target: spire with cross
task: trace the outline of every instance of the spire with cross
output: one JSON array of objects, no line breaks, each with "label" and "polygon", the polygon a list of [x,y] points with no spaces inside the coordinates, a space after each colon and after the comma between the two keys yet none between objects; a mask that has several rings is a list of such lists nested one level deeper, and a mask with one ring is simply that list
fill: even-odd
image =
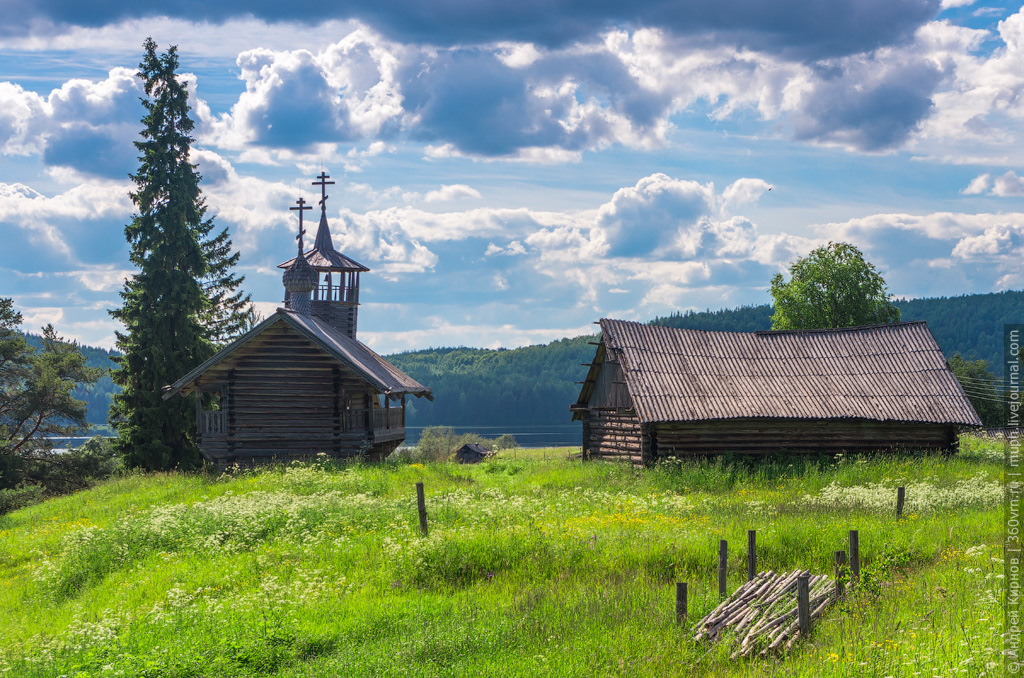
[{"label": "spire with cross", "polygon": [[313,209],[312,207],[305,204],[305,199],[300,197],[297,201],[297,206],[289,208],[292,211],[298,211],[299,219],[299,230],[296,239],[298,243],[298,256],[303,257],[303,237],[305,233],[303,226],[303,215],[304,211]]},{"label": "spire with cross", "polygon": [[319,203],[323,211],[326,212],[326,201],[327,197],[326,190],[327,185],[334,185],[335,181],[326,181],[331,177],[322,170],[319,176],[317,177],[318,181],[312,182],[313,186],[321,186],[322,197]]}]

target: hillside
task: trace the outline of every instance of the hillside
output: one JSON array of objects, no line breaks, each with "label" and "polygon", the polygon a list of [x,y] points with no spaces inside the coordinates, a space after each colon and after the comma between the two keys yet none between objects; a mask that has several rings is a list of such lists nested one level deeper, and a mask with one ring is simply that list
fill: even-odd
[{"label": "hillside", "polygon": [[[432,348],[387,356],[393,363],[424,384],[432,387],[437,399],[432,403],[423,399],[410,399],[407,422],[409,426],[443,425],[508,427],[530,425],[558,425],[569,423],[568,407],[578,396],[578,383],[586,374],[585,364],[593,358],[595,336],[560,339],[547,344],[514,349]],[[999,293],[897,301],[903,320],[925,320],[948,358],[958,352],[968,359],[985,359],[994,373],[1002,374],[1002,330],[1004,323],[1024,323],[1024,290]],[[654,324],[703,330],[747,332],[770,329],[771,306],[765,305],[725,310],[681,313],[652,320]],[[114,386],[107,375],[95,387],[81,394],[89,403],[89,422],[104,424]],[[83,346],[91,366],[112,367],[111,352]]]},{"label": "hillside", "polygon": [[[276,677],[351,676],[646,676],[799,677],[1000,675],[1002,639],[1002,445],[967,438],[959,455],[913,455],[827,461],[794,458],[764,461],[754,468],[721,460],[667,464],[641,471],[624,464],[580,463],[550,451],[468,467],[445,464],[301,466],[219,476],[137,473],[0,517],[0,675],[36,678],[57,676]],[[727,648],[694,641],[691,626],[718,603],[715,565],[719,539],[729,540],[728,590],[746,581],[747,530],[757,530],[759,571],[833,573],[833,551],[845,548],[849,529],[859,529],[863,584],[817,623],[811,640],[798,642],[786,658],[731,660]],[[687,627],[676,626],[674,604],[676,582],[689,582]],[[425,483],[429,538],[419,535],[414,483]],[[905,482],[907,503],[903,520],[893,514],[896,484]]]}]

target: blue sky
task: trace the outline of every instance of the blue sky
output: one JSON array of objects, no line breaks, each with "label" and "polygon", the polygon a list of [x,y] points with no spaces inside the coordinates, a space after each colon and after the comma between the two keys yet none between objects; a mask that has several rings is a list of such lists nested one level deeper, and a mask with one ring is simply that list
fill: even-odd
[{"label": "blue sky", "polygon": [[769,278],[829,239],[855,243],[883,273],[896,296],[917,297],[1024,289],[1024,11],[1015,3],[956,0],[690,0],[480,2],[476,0],[305,3],[253,2],[72,3],[61,0],[0,0],[0,295],[13,297],[31,331],[48,322],[82,343],[112,347],[116,326],[108,314],[130,269],[122,229],[132,213],[127,175],[135,169],[141,88],[134,75],[147,35],[164,48],[177,44],[197,123],[194,151],[211,215],[232,233],[248,288],[264,315],[283,297],[277,264],[292,256],[295,199],[319,197],[310,181],[323,168],[333,176],[328,212],[337,248],[373,269],[363,277],[360,337],[381,352],[440,346],[518,346],[591,332],[598,317],[644,320],[673,311],[767,303]]}]

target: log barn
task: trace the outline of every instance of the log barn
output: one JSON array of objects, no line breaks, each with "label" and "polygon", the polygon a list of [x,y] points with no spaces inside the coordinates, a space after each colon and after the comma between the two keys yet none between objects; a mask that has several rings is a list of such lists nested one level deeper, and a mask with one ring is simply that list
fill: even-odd
[{"label": "log barn", "polygon": [[582,451],[584,459],[622,459],[645,465],[662,457],[726,453],[809,452],[861,451],[898,448],[955,450],[959,426],[978,426],[981,422],[924,321],[837,329],[741,333],[700,331],[605,319],[600,321],[601,336],[571,417],[582,422]]},{"label": "log barn", "polygon": [[297,257],[282,264],[286,302],[275,313],[163,391],[165,399],[178,395],[196,394],[197,443],[206,459],[221,468],[307,458],[321,453],[340,458],[382,459],[404,441],[406,396],[433,398],[431,392],[357,339],[360,273],[370,270],[335,250],[326,216],[326,187],[329,176],[322,172],[314,184],[322,186],[321,217],[313,248],[303,252],[302,210],[310,209],[301,198],[298,204],[299,230]]}]

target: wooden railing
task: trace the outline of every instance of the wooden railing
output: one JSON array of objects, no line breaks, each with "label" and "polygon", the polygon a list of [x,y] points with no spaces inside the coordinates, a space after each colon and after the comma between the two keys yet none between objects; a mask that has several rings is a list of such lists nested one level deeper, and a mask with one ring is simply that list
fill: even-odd
[{"label": "wooden railing", "polygon": [[335,285],[320,285],[315,291],[313,301],[326,301],[356,303],[358,302],[358,287],[347,287]]},{"label": "wooden railing", "polygon": [[404,429],[405,425],[404,409],[400,407],[370,410],[364,409],[350,410],[344,413],[345,430],[352,431],[367,430],[371,429],[370,422],[372,418],[372,429],[375,434],[387,431]]},{"label": "wooden railing", "polygon": [[404,408],[377,409],[373,410],[374,422],[374,431],[404,428]]},{"label": "wooden railing", "polygon": [[225,433],[226,429],[226,412],[223,410],[215,411],[201,411],[198,426],[199,433],[203,435],[221,435]]}]

